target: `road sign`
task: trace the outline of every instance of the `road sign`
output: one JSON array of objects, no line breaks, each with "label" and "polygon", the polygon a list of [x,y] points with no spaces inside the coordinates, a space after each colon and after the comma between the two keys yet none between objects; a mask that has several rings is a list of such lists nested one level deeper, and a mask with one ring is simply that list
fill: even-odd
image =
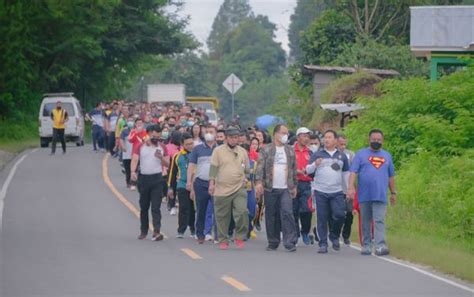
[{"label": "road sign", "polygon": [[234,119],[234,94],[243,86],[243,82],[234,74],[232,72],[232,74],[228,76],[226,80],[223,82],[223,86],[232,94],[232,119]]},{"label": "road sign", "polygon": [[223,86],[233,95],[234,94],[243,86],[243,83],[235,74],[231,73],[233,74],[229,75],[227,79],[223,82]]}]

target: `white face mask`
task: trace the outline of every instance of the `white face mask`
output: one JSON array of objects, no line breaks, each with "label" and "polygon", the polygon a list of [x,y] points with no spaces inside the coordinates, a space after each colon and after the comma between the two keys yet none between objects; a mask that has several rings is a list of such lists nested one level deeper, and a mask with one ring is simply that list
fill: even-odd
[{"label": "white face mask", "polygon": [[310,145],[309,148],[313,153],[319,150],[319,145],[312,144],[314,145]]},{"label": "white face mask", "polygon": [[288,141],[288,135],[284,134],[286,135],[283,135],[280,139],[281,143],[285,145]]},{"label": "white face mask", "polygon": [[215,136],[214,135],[210,133],[206,133],[204,136],[206,142],[213,142],[215,140]]}]

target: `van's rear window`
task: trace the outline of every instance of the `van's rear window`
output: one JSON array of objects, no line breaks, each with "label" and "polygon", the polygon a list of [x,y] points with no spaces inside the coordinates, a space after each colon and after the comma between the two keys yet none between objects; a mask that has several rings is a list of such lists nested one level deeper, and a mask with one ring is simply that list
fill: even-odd
[{"label": "van's rear window", "polygon": [[[44,106],[43,112],[43,116],[46,117],[50,117],[51,112],[55,107],[56,109],[56,103],[46,103]],[[68,114],[69,117],[75,116],[74,108],[72,103],[62,103],[62,108],[66,110]]]}]

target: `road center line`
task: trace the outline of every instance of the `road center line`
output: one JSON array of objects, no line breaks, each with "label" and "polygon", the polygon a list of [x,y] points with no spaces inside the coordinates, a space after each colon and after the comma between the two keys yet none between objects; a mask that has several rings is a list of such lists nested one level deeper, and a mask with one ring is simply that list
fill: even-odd
[{"label": "road center line", "polygon": [[232,277],[224,275],[224,276],[221,277],[222,280],[233,287],[242,292],[248,292],[252,290],[244,284]]},{"label": "road center line", "polygon": [[9,186],[18,167],[30,153],[34,153],[39,149],[35,149],[32,151],[27,153],[17,160],[11,169],[1,189],[0,194],[0,230],[2,229],[3,215],[4,206],[4,202],[7,192]]},{"label": "road center line", "polygon": [[183,248],[180,250],[192,259],[195,260],[201,260],[202,258],[202,257],[192,250],[188,248]]},{"label": "road center line", "polygon": [[[103,179],[106,184],[119,201],[123,204],[138,218],[140,218],[140,211],[119,191],[117,189],[112,182],[108,174],[108,164],[109,154],[107,153],[104,157],[102,163],[102,171]],[[149,228],[152,232],[154,230],[153,226],[150,222],[149,227]],[[162,231],[162,233],[165,239],[168,238]]]}]

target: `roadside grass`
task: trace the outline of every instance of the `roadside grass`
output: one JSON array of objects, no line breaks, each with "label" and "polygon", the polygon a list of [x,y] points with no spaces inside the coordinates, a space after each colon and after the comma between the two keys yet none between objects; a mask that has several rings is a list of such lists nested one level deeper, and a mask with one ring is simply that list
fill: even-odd
[{"label": "roadside grass", "polygon": [[[389,246],[391,256],[396,258],[432,268],[436,271],[444,273],[472,283],[474,280],[474,253],[472,253],[473,245],[472,240],[458,241],[450,241],[445,239],[443,234],[435,229],[426,228],[426,226],[421,226],[419,221],[411,224],[405,221],[405,226],[409,225],[416,226],[413,228],[406,228],[403,226],[395,226],[389,209],[387,217],[386,234],[387,246]],[[359,216],[355,215],[354,220],[351,237],[351,241],[359,245],[358,222]]]},{"label": "roadside grass", "polygon": [[18,153],[26,149],[34,147],[39,147],[39,139],[37,126],[36,122],[21,123],[5,121],[0,121],[0,150],[1,150],[13,153]]}]

